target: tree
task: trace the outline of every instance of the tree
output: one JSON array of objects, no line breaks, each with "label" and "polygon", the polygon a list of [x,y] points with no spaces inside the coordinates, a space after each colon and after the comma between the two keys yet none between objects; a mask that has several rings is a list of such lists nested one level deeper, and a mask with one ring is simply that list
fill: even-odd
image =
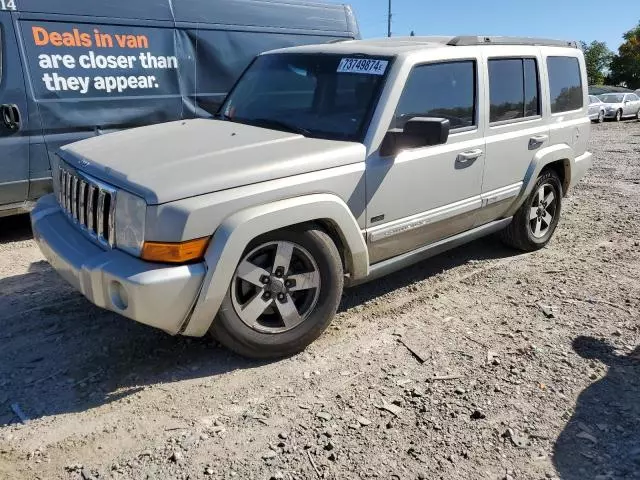
[{"label": "tree", "polygon": [[585,58],[589,85],[600,85],[604,83],[605,77],[605,71],[608,69],[614,53],[609,50],[604,42],[592,41],[589,45],[584,42],[581,42]]},{"label": "tree", "polygon": [[623,37],[625,41],[619,48],[618,54],[613,57],[610,68],[611,69],[610,82],[616,85],[621,85],[631,89],[635,89],[640,88],[640,21],[637,26],[624,34]]}]

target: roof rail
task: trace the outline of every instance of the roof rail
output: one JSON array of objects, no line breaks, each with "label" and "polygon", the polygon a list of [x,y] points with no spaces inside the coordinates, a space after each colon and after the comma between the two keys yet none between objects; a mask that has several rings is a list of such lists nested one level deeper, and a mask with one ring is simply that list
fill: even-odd
[{"label": "roof rail", "polygon": [[495,36],[457,36],[450,40],[446,45],[455,46],[495,45],[517,45],[540,46],[549,46],[562,47],[579,48],[578,42],[572,41],[567,41],[539,38],[517,37]]}]

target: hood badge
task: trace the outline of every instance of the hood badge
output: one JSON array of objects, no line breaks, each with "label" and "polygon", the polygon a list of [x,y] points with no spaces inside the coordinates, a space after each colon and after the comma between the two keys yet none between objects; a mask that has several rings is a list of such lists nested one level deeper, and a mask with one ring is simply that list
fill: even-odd
[{"label": "hood badge", "polygon": [[84,159],[83,159],[79,161],[80,166],[82,167],[86,167],[90,165],[90,162]]}]

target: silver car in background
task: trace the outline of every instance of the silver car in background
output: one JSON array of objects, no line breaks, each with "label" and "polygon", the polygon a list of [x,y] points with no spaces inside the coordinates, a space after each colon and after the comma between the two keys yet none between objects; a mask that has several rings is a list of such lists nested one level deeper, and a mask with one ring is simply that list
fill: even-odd
[{"label": "silver car in background", "polygon": [[588,114],[589,118],[592,122],[603,123],[605,116],[605,105],[597,96],[593,95],[589,95],[589,105]]},{"label": "silver car in background", "polygon": [[634,117],[640,119],[640,97],[634,93],[609,93],[598,96],[605,105],[605,118],[612,119],[619,121],[625,118]]}]

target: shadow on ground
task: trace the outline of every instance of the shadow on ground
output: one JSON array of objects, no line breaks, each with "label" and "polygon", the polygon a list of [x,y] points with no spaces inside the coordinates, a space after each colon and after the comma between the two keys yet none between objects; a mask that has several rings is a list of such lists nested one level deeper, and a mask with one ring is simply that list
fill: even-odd
[{"label": "shadow on ground", "polygon": [[[126,397],[152,385],[216,376],[234,370],[261,367],[265,362],[251,361],[232,354],[209,338],[197,339],[170,336],[161,331],[134,322],[95,307],[63,281],[45,261],[32,264],[28,274],[0,279],[0,425],[18,421],[10,406],[16,403],[29,418],[83,411]],[[340,309],[345,310],[368,300],[401,288],[472,260],[500,258],[515,254],[492,239],[484,239],[459,248],[380,280],[346,291]]]},{"label": "shadow on ground", "polygon": [[618,354],[607,342],[589,337],[578,337],[573,343],[574,350],[585,359],[600,360],[608,366],[608,374],[584,390],[579,397],[572,417],[556,442],[553,458],[557,471],[562,480],[581,480],[636,479],[640,478],[640,346],[628,356]]},{"label": "shadow on ground", "polygon": [[27,240],[32,238],[32,234],[29,215],[17,215],[15,216],[0,218],[0,244],[4,244],[12,242]]}]

